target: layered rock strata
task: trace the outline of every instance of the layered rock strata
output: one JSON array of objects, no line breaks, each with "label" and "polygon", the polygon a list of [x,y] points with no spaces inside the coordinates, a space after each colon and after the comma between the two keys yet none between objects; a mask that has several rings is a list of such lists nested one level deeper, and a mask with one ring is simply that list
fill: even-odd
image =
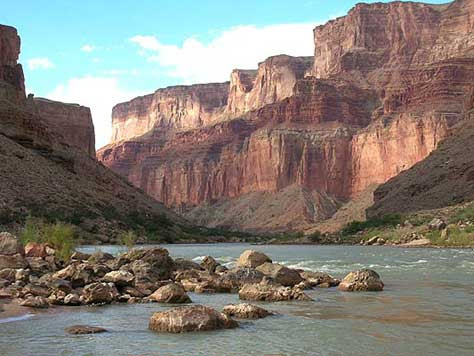
[{"label": "layered rock strata", "polygon": [[[315,58],[280,56],[272,57],[260,64],[257,70],[234,70],[229,84],[209,84],[212,88],[220,87],[221,93],[213,92],[212,114],[196,121],[184,115],[186,123],[176,124],[175,115],[146,103],[136,108],[134,112],[140,112],[140,119],[126,113],[117,121],[115,115],[113,123],[117,133],[110,145],[99,151],[98,156],[101,161],[159,200],[203,224],[254,230],[294,230],[305,228],[334,214],[341,205],[376,184],[383,183],[427,157],[449,133],[450,128],[465,117],[472,108],[474,48],[472,21],[474,10],[474,0],[456,0],[450,4],[436,5],[408,2],[358,4],[346,15],[314,29]],[[137,105],[143,99],[139,98],[115,108]],[[286,202],[292,209],[277,209],[281,202]],[[128,122],[127,127],[119,123]]]}]

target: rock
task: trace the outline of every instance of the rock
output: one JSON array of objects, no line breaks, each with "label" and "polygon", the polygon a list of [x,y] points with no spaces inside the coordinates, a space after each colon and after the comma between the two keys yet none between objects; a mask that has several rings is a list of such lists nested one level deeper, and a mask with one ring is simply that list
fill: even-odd
[{"label": "rock", "polygon": [[22,246],[17,237],[7,232],[1,232],[0,235],[0,255],[6,255],[10,256],[18,254],[24,255],[24,251]]},{"label": "rock", "polygon": [[71,256],[71,260],[74,260],[82,262],[88,260],[91,256],[90,254],[84,253],[77,251],[75,251]]},{"label": "rock", "polygon": [[50,263],[44,259],[40,257],[26,257],[27,262],[29,267],[34,274],[41,275],[47,273],[47,272],[51,272],[56,270],[56,266],[54,263]]},{"label": "rock", "polygon": [[110,304],[119,294],[115,287],[111,284],[105,283],[93,283],[84,287],[82,293],[81,298],[85,304]]},{"label": "rock", "polygon": [[223,308],[223,313],[229,316],[229,317],[233,317],[241,319],[257,319],[264,318],[272,314],[266,310],[260,307],[253,305],[245,303],[235,305],[234,304],[228,305]]},{"label": "rock", "polygon": [[214,258],[210,256],[206,256],[201,263],[200,266],[209,272],[213,273],[215,272],[216,268],[219,264]]},{"label": "rock", "polygon": [[149,324],[149,329],[154,331],[161,332],[179,333],[197,331],[208,331],[222,329],[229,329],[238,327],[238,323],[224,314],[206,306],[196,305],[177,308],[162,312],[157,312],[151,316]]},{"label": "rock", "polygon": [[377,241],[378,243],[379,237],[380,236],[375,236],[371,238],[365,242],[366,243],[364,244],[369,246],[375,244]]},{"label": "rock", "polygon": [[294,288],[284,287],[280,285],[277,285],[265,283],[260,283],[258,284],[246,284],[240,289],[239,293],[239,297],[241,300],[274,302],[283,301],[297,300],[304,301],[311,301],[312,299],[301,290],[298,288]]},{"label": "rock", "polygon": [[20,254],[16,254],[12,255],[0,255],[0,270],[6,268],[11,268],[16,269],[27,268],[28,264],[25,258]]},{"label": "rock", "polygon": [[340,281],[340,280],[337,279],[326,273],[322,272],[301,271],[300,273],[299,271],[300,276],[312,286],[319,286],[324,285],[321,287],[334,287],[339,285]]},{"label": "rock", "polygon": [[52,279],[46,282],[46,283],[48,287],[54,290],[59,290],[67,294],[71,293],[72,289],[72,284],[70,281],[59,279]]},{"label": "rock", "polygon": [[169,253],[166,249],[160,248],[152,248],[150,249],[133,249],[117,257],[117,266],[120,268],[125,265],[129,265],[128,269],[131,269],[133,274],[139,279],[143,277],[146,278],[151,279],[151,281],[158,280],[165,280],[171,278],[173,272],[175,268],[174,262],[169,255]]},{"label": "rock", "polygon": [[261,282],[264,277],[263,273],[255,269],[247,268],[241,268],[237,267],[226,272],[221,276],[221,280],[226,284],[230,285],[234,289],[239,290],[244,284],[253,283],[257,283]]},{"label": "rock", "polygon": [[108,273],[103,277],[103,281],[107,282],[111,282],[115,284],[116,286],[120,287],[129,286],[133,285],[134,279],[135,278],[133,274],[129,272],[123,271],[112,271]]},{"label": "rock", "polygon": [[97,251],[89,257],[87,261],[91,264],[103,264],[109,261],[114,259],[114,256],[108,253],[103,252],[101,251]]},{"label": "rock", "polygon": [[17,269],[15,275],[15,280],[20,281],[26,282],[29,281],[30,277],[30,271],[26,269]]},{"label": "rock", "polygon": [[76,306],[81,304],[80,297],[79,295],[75,293],[70,293],[72,294],[67,294],[64,298],[64,305]]},{"label": "rock", "polygon": [[45,244],[40,243],[28,242],[24,248],[26,258],[27,257],[34,257],[43,258],[49,255],[46,250],[48,246]]},{"label": "rock", "polygon": [[432,244],[431,240],[425,238],[421,238],[419,239],[418,239],[399,245],[401,247],[422,247],[429,246]]},{"label": "rock", "polygon": [[39,296],[35,296],[37,297],[30,297],[20,303],[21,306],[29,307],[33,308],[37,308],[41,309],[48,308],[49,306],[48,300],[46,298]]},{"label": "rock", "polygon": [[257,251],[251,250],[245,250],[240,256],[237,262],[238,265],[242,267],[255,268],[267,262],[271,263],[272,261],[270,258],[263,253]]},{"label": "rock", "polygon": [[174,283],[172,283],[161,287],[148,297],[148,299],[156,302],[163,303],[171,303],[175,304],[186,303],[191,303],[191,300],[181,285]]},{"label": "rock", "polygon": [[280,284],[284,286],[287,286],[291,287],[303,281],[303,279],[298,272],[298,271],[291,269],[279,264],[269,263],[267,262],[257,267],[256,269],[261,272],[265,275],[271,277],[275,282]]},{"label": "rock", "polygon": [[201,270],[203,269],[200,264],[197,263],[192,261],[187,260],[180,258],[176,259],[175,258],[174,262],[176,270],[193,270],[193,269],[197,270]]},{"label": "rock", "polygon": [[9,281],[10,282],[14,282],[16,279],[16,270],[11,268],[6,268],[1,270],[0,271],[0,279]]},{"label": "rock", "polygon": [[66,333],[74,335],[90,334],[101,333],[107,332],[107,330],[103,328],[91,326],[83,325],[73,325],[75,326],[70,326],[65,329]]},{"label": "rock", "polygon": [[340,290],[352,292],[357,291],[382,291],[384,287],[384,284],[380,278],[380,277],[375,271],[368,269],[364,269],[362,270],[354,271],[348,274],[341,282],[338,287]]},{"label": "rock", "polygon": [[227,272],[228,270],[228,268],[224,266],[220,265],[218,265],[215,270],[215,273],[221,274]]},{"label": "rock", "polygon": [[443,230],[447,226],[445,222],[442,219],[438,218],[434,218],[428,225],[429,229],[433,230],[437,230],[439,231]]},{"label": "rock", "polygon": [[73,288],[83,287],[84,285],[92,283],[97,281],[104,277],[110,270],[107,266],[98,264],[94,265],[88,263],[84,263],[74,262],[65,268],[55,273],[52,277],[55,279],[62,279],[67,280],[71,282]]},{"label": "rock", "polygon": [[28,284],[23,287],[22,293],[26,295],[30,294],[34,296],[39,296],[47,298],[51,293],[49,289],[45,287],[38,285],[32,284]]}]

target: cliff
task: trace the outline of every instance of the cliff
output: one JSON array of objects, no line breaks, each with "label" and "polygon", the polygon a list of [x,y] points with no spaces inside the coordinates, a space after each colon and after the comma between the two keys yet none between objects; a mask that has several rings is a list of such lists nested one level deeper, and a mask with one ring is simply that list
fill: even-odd
[{"label": "cliff", "polygon": [[222,113],[228,97],[228,83],[217,83],[188,86],[177,86],[158,90],[153,94],[136,98],[129,102],[119,104],[114,107],[112,113],[112,142],[124,140],[139,136],[155,129],[190,129],[202,127],[218,120]]},{"label": "cliff", "polygon": [[[397,175],[428,156],[472,107],[473,77],[474,49],[472,21],[474,12],[474,0],[458,0],[446,5],[432,5],[409,2],[358,4],[346,15],[314,29],[315,58],[277,56],[260,63],[257,70],[233,70],[229,85],[222,85],[222,102],[207,119],[177,130],[175,125],[157,125],[149,105],[143,105],[136,109],[144,118],[137,121],[133,115],[125,115],[122,121],[131,121],[121,131],[129,131],[134,140],[113,143],[97,152],[102,162],[157,199],[198,222],[215,226],[220,224],[241,229],[300,229],[330,217],[343,204]],[[274,209],[275,205],[284,201],[296,204],[293,212]],[[136,131],[133,126],[150,119],[154,123]],[[174,118],[171,113],[159,122]],[[257,207],[259,198],[266,202]]]},{"label": "cliff", "polygon": [[91,157],[95,158],[96,154],[95,149],[95,135],[91,112],[89,108],[75,104],[67,104],[40,98],[34,98],[34,109],[47,125],[49,129],[62,136],[61,140],[76,148],[85,152]]},{"label": "cliff", "polygon": [[0,225],[3,229],[17,227],[29,215],[49,221],[59,220],[73,224],[79,229],[81,237],[92,237],[106,243],[113,240],[119,232],[130,229],[157,239],[165,239],[171,241],[182,234],[189,224],[119,176],[99,163],[94,157],[94,142],[93,127],[89,108],[39,99],[25,98],[22,67],[17,62],[20,49],[20,40],[14,27],[0,26],[0,133]]}]

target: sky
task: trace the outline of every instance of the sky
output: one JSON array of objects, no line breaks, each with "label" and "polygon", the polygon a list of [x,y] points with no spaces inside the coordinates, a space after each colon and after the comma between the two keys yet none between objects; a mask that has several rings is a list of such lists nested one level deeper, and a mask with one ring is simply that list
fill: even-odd
[{"label": "sky", "polygon": [[[273,55],[284,54],[299,56],[313,55],[314,48],[312,30],[316,26],[338,16],[342,16],[359,1],[347,0],[227,0],[109,0],[18,0],[2,3],[0,23],[16,27],[22,40],[20,60],[25,72],[27,92],[39,97],[84,105],[91,108],[96,134],[97,149],[108,143],[111,133],[111,110],[115,104],[152,92],[159,88],[173,85],[227,81],[233,68],[248,69],[256,68],[258,63]],[[426,0],[430,3],[443,3],[447,0]]]}]

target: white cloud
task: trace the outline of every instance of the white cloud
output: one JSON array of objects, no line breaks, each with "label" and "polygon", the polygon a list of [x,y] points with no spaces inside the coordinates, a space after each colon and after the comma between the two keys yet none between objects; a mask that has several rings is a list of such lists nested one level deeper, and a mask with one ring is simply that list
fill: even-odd
[{"label": "white cloud", "polygon": [[96,138],[96,147],[98,148],[103,146],[109,142],[111,134],[111,111],[113,106],[120,102],[127,101],[143,93],[130,91],[122,88],[117,78],[111,77],[104,77],[84,76],[86,77],[73,78],[69,80],[64,84],[59,85],[50,93],[46,97],[50,99],[64,102],[75,103],[90,107],[94,123]]},{"label": "white cloud", "polygon": [[28,67],[32,71],[40,69],[44,69],[45,70],[50,69],[55,67],[54,63],[49,59],[45,57],[41,58],[34,58],[30,59],[27,61]]},{"label": "white cloud", "polygon": [[81,47],[81,49],[82,51],[90,53],[91,52],[95,50],[97,48],[94,46],[89,44],[85,44],[85,45]]},{"label": "white cloud", "polygon": [[131,38],[130,37],[130,41],[137,44],[142,48],[148,50],[159,50],[162,46],[156,38],[157,37],[151,36],[146,36],[138,35]]},{"label": "white cloud", "polygon": [[312,31],[316,24],[312,23],[305,23],[301,24],[284,24],[259,27],[252,25],[245,25],[234,27],[219,33],[207,44],[195,37],[187,38],[181,46],[162,44],[157,37],[138,35],[129,39],[140,47],[139,54],[147,56],[148,61],[157,62],[160,66],[165,67],[170,75],[179,78],[186,84],[228,80],[232,70],[236,68],[247,69],[256,68],[258,63],[273,55],[284,54],[299,56],[309,56],[314,54],[313,32]]}]

